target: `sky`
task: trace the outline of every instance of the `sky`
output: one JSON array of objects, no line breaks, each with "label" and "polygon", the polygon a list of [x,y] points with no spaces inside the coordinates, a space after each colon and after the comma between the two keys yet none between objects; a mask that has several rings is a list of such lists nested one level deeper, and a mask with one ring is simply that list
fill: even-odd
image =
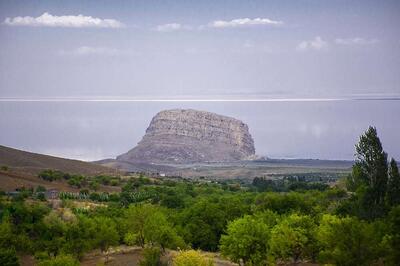
[{"label": "sky", "polygon": [[279,1],[150,1],[14,1],[0,0],[0,144],[28,150],[72,158],[91,160],[113,157],[130,149],[139,141],[151,119],[158,111],[170,108],[191,108],[216,112],[241,119],[248,124],[255,140],[257,153],[271,157],[302,158],[351,159],[358,136],[370,125],[376,125],[385,147],[393,156],[400,158],[399,130],[400,98],[400,1],[323,1],[319,0]]}]

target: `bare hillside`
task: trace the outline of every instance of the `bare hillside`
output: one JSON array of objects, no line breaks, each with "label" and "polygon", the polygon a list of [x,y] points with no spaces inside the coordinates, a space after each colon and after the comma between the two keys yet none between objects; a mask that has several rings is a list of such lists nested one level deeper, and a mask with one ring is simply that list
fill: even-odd
[{"label": "bare hillside", "polygon": [[14,169],[35,174],[45,169],[52,169],[74,174],[94,175],[99,174],[116,174],[116,170],[112,168],[91,163],[77,160],[66,159],[52,156],[23,151],[3,146],[0,145],[0,166],[7,166]]}]

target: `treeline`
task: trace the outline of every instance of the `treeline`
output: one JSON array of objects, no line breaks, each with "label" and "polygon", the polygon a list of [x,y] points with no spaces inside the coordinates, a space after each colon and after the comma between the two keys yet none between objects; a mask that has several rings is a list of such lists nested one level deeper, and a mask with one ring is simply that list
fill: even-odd
[{"label": "treeline", "polygon": [[338,215],[326,214],[319,216],[306,215],[297,213],[280,215],[271,211],[262,212],[242,217],[229,223],[225,235],[222,235],[220,249],[222,253],[234,261],[246,265],[275,265],[279,263],[296,263],[303,261],[318,262],[322,264],[347,265],[371,265],[380,261],[384,261],[386,265],[397,265],[399,257],[398,245],[394,242],[399,241],[397,230],[399,230],[398,218],[400,214],[400,207],[396,207],[390,213],[385,223],[381,221],[371,222],[362,221],[356,217],[343,217]]},{"label": "treeline", "polygon": [[106,253],[110,246],[123,244],[130,245],[138,245],[152,249],[160,256],[164,248],[177,249],[199,249],[209,251],[219,251],[230,259],[250,265],[259,265],[274,264],[279,262],[312,261],[342,265],[367,265],[383,259],[387,265],[393,265],[398,259],[399,228],[400,207],[394,207],[384,219],[368,221],[341,213],[341,206],[347,202],[347,192],[335,189],[329,189],[323,192],[318,191],[279,193],[228,192],[213,186],[194,187],[192,192],[187,186],[178,187],[186,197],[182,205],[161,206],[161,202],[134,204],[125,207],[117,203],[109,203],[108,207],[99,207],[83,211],[68,200],[64,200],[64,208],[53,210],[47,206],[45,202],[33,204],[25,201],[1,201],[2,219],[0,226],[0,250],[8,256],[24,253],[33,254],[40,263],[62,258],[77,261],[87,252],[94,249],[99,249]]},{"label": "treeline", "polygon": [[278,192],[299,191],[314,190],[318,190],[323,191],[330,187],[328,184],[321,182],[309,182],[304,180],[288,179],[272,179],[265,177],[255,177],[252,182],[252,186],[256,188],[256,190],[262,192],[269,191]]}]

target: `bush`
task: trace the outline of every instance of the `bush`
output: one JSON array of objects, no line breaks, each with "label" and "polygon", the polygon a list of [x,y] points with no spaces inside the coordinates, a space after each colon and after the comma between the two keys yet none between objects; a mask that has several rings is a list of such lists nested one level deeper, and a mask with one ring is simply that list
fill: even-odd
[{"label": "bush", "polygon": [[70,255],[60,255],[49,259],[47,259],[39,262],[38,265],[39,266],[79,266],[79,262],[74,258]]},{"label": "bush", "polygon": [[99,187],[99,183],[96,181],[91,181],[89,184],[89,188],[92,190],[97,191]]},{"label": "bush", "polygon": [[111,186],[118,186],[119,184],[120,183],[118,179],[114,179],[112,180],[111,181]]},{"label": "bush", "polygon": [[41,201],[46,201],[46,198],[44,193],[42,192],[40,192],[36,194],[36,198]]},{"label": "bush", "polygon": [[207,258],[204,256],[199,252],[194,250],[188,250],[190,251],[185,251],[179,252],[179,253],[173,260],[173,265],[176,266],[194,266],[192,265],[201,266],[213,266],[214,264],[212,260],[213,259]]},{"label": "bush", "polygon": [[161,256],[161,252],[159,248],[149,247],[148,247],[143,250],[143,258],[140,262],[139,265],[142,266],[158,266],[162,265],[160,260]]},{"label": "bush", "polygon": [[40,172],[38,176],[43,179],[50,182],[61,179],[64,175],[65,174],[60,171],[58,171],[47,169],[49,170],[45,170],[41,172]]},{"label": "bush", "polygon": [[18,266],[19,264],[18,258],[16,253],[15,249],[0,249],[0,265],[5,266]]},{"label": "bush", "polygon": [[134,246],[136,244],[137,240],[137,234],[130,232],[129,232],[125,234],[124,239],[124,243],[129,246]]},{"label": "bush", "polygon": [[68,180],[68,184],[75,187],[80,188],[87,185],[86,177],[79,175],[73,175],[75,176],[70,176],[72,177]]}]

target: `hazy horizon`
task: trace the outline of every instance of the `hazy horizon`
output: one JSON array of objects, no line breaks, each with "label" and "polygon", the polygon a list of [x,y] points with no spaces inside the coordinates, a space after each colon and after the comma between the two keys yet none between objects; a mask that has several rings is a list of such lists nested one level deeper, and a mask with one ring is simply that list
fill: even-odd
[{"label": "hazy horizon", "polygon": [[237,118],[247,123],[255,142],[256,154],[274,158],[353,159],[354,146],[359,136],[371,125],[376,126],[385,149],[391,157],[400,158],[400,144],[397,133],[400,129],[400,124],[396,122],[396,114],[400,113],[400,106],[397,100],[369,100],[365,101],[309,101],[269,102],[73,102],[2,102],[0,111],[5,115],[0,117],[0,123],[8,127],[2,127],[0,144],[51,155],[92,161],[107,158],[114,158],[134,147],[140,140],[154,115],[161,110],[177,108],[188,108],[208,111]]}]

